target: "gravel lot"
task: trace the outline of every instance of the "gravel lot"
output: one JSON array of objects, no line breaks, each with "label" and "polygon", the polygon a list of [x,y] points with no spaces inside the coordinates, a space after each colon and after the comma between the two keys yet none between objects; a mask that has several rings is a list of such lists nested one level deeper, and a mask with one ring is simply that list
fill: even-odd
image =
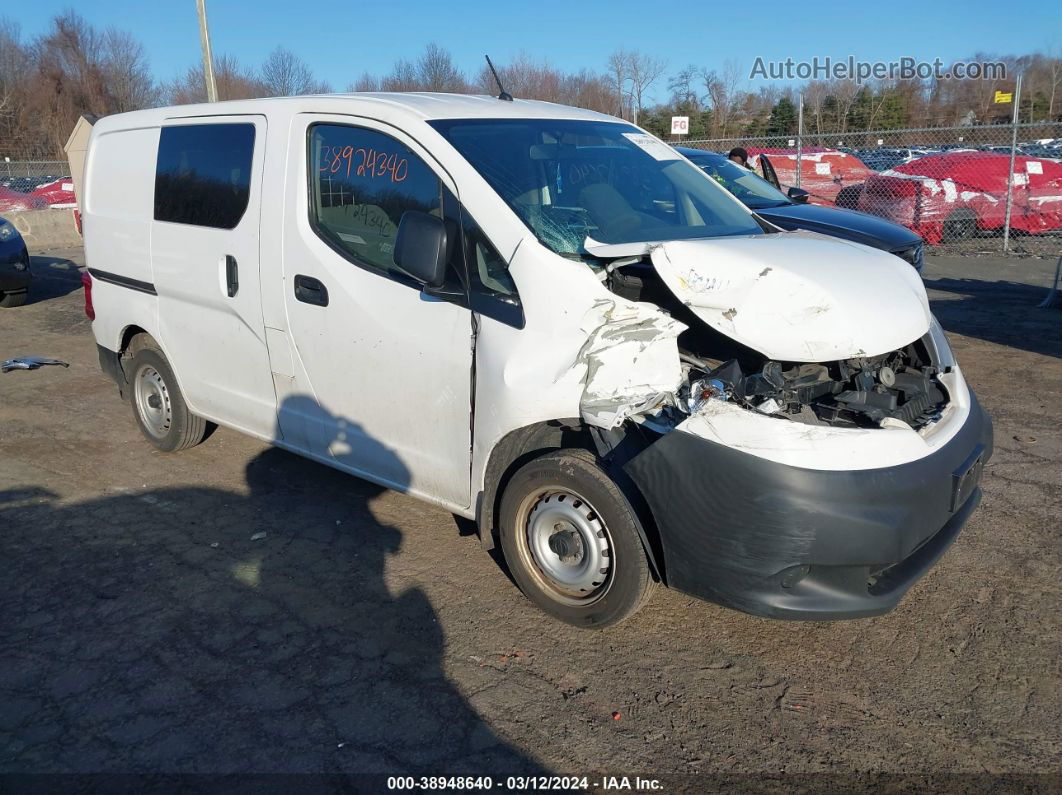
[{"label": "gravel lot", "polygon": [[80,250],[35,255],[36,288],[27,307],[0,312],[0,359],[19,354],[57,355],[72,366],[0,375],[0,772],[383,772],[505,774],[534,770],[570,774],[674,774],[673,788],[704,789],[720,775],[753,783],[808,781],[876,787],[897,773],[926,774],[938,789],[983,789],[1012,774],[1014,786],[1056,791],[1062,782],[1062,688],[1060,684],[1060,525],[1062,518],[1062,310],[1036,310],[1054,262],[931,258],[925,276],[936,308],[970,382],[996,422],[996,453],[984,479],[985,502],[946,556],[891,615],[856,622],[799,624],[758,619],[662,590],[633,621],[595,634],[553,622],[531,608],[464,524],[442,510],[354,479],[221,428],[198,448],[174,456],[157,453],[139,436],[129,408],[99,371],[77,273]]}]

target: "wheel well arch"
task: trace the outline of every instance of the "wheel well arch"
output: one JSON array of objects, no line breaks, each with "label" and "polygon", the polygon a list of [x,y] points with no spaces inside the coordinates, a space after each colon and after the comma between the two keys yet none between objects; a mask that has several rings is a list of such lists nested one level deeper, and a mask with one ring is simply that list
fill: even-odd
[{"label": "wheel well arch", "polygon": [[125,327],[122,332],[117,352],[121,355],[125,353],[134,337],[140,334],[145,334],[154,340],[150,333],[138,325],[132,324]]},{"label": "wheel well arch", "polygon": [[504,436],[492,449],[485,470],[483,487],[476,500],[476,522],[480,540],[486,550],[491,550],[500,545],[498,528],[502,496],[509,481],[516,472],[529,461],[551,451],[568,448],[588,450],[596,456],[600,465],[613,479],[630,501],[640,520],[643,542],[653,575],[660,581],[664,581],[663,557],[660,534],[647,502],[633,482],[622,469],[622,461],[610,461],[603,458],[601,444],[591,427],[578,418],[564,418],[539,422],[513,430]]}]

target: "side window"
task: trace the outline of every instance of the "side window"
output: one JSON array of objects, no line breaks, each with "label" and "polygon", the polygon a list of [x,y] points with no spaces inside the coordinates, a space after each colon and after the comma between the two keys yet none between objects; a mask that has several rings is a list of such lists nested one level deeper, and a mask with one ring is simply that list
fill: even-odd
[{"label": "side window", "polygon": [[479,227],[467,213],[462,212],[463,242],[466,266],[469,274],[469,294],[471,309],[519,328],[524,326],[523,314],[516,286],[509,272],[507,263],[486,237]]},{"label": "side window", "polygon": [[386,273],[395,273],[393,254],[398,225],[404,212],[414,210],[442,216],[441,182],[427,164],[402,143],[383,133],[352,126],[320,124],[311,127],[309,139],[311,214],[312,225],[320,236],[359,265]]},{"label": "side window", "polygon": [[163,127],[160,135],[155,182],[154,205],[154,220],[226,229],[231,229],[238,225],[248,206],[251,168],[255,136],[255,125],[242,123],[200,124]]}]

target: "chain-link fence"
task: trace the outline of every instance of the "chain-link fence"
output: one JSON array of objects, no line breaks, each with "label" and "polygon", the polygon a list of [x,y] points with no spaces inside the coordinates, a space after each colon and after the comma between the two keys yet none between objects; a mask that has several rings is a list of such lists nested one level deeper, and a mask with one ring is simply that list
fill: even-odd
[{"label": "chain-link fence", "polygon": [[64,159],[45,160],[28,157],[25,152],[6,150],[0,142],[0,213],[7,215],[17,212],[54,206],[68,206],[73,200],[73,195],[68,162]]},{"label": "chain-link fence", "polygon": [[826,133],[805,132],[792,135],[689,140],[673,139],[671,144],[725,153],[738,146],[750,153],[750,166],[770,180],[776,177],[783,191],[796,187],[806,192],[809,203],[860,210],[897,222],[919,233],[937,254],[1007,254],[1056,258],[1062,251],[1062,124],[1040,123]]}]

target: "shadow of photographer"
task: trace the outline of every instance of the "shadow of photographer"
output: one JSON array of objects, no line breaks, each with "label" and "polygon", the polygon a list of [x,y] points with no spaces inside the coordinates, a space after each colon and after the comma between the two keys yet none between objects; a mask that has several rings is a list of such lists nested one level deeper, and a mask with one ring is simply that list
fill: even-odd
[{"label": "shadow of photographer", "polygon": [[[0,553],[5,561],[2,594],[5,620],[0,631],[0,745],[8,750],[0,763],[3,772],[266,772],[501,775],[544,772],[533,760],[509,745],[485,724],[444,672],[445,635],[430,602],[419,586],[396,590],[387,581],[387,561],[402,548],[402,532],[374,517],[373,500],[386,490],[271,447],[246,465],[247,494],[207,487],[161,488],[67,504],[33,488],[0,492]],[[370,441],[377,456],[392,455],[382,443]],[[358,426],[333,419],[333,426],[355,432]],[[392,459],[391,472],[405,469]]]}]

